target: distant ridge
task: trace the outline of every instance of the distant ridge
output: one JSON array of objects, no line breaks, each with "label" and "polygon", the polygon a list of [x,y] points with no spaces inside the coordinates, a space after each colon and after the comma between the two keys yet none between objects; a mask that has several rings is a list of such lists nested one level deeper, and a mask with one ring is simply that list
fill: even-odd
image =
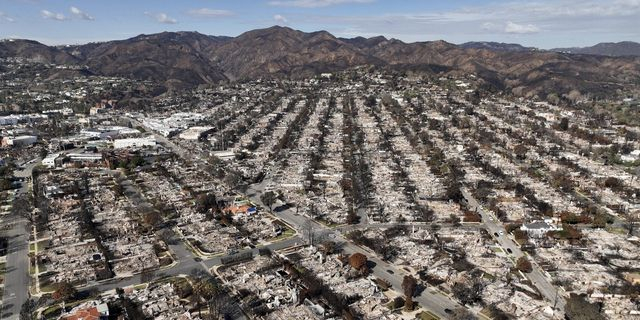
[{"label": "distant ridge", "polygon": [[467,49],[484,49],[496,51],[509,51],[514,52],[531,51],[535,51],[539,49],[532,47],[525,47],[519,44],[508,43],[492,42],[467,42],[459,45],[461,47]]},{"label": "distant ridge", "polygon": [[640,43],[628,41],[613,43],[614,42],[600,43],[593,46],[580,48],[561,48],[551,49],[552,51],[576,54],[582,54],[599,55],[615,57],[628,56],[640,56]]},{"label": "distant ridge", "polygon": [[[325,31],[306,33],[286,27],[274,27],[249,31],[235,37],[217,37],[194,32],[167,32],[137,36],[130,39],[68,46],[47,46],[34,41],[18,40],[0,42],[0,57],[23,57],[44,62],[86,65],[92,74],[156,81],[169,89],[180,89],[227,81],[273,77],[303,78],[326,72],[345,70],[357,66],[370,66],[390,68],[402,71],[422,71],[456,75],[474,74],[483,79],[486,87],[521,96],[534,96],[545,97],[549,94],[563,95],[573,90],[589,93],[593,97],[606,96],[634,83],[640,76],[640,57],[610,57],[599,55],[575,55],[524,47],[519,45],[490,42],[474,42],[457,45],[443,41],[433,41],[409,43],[380,36],[371,38],[338,38]],[[625,47],[633,48],[632,42]]]}]

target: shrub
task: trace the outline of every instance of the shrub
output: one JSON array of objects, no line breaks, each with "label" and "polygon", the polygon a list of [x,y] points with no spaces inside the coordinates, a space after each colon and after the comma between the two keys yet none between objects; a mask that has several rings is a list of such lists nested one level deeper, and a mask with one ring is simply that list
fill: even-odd
[{"label": "shrub", "polygon": [[517,261],[516,266],[516,268],[522,272],[529,273],[533,271],[533,268],[531,264],[528,260],[528,259],[524,257],[520,257]]}]

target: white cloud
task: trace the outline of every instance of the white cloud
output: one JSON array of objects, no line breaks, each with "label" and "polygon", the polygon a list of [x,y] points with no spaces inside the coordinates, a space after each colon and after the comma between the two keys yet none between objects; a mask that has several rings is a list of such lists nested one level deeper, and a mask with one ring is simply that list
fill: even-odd
[{"label": "white cloud", "polygon": [[286,25],[288,22],[287,18],[279,14],[277,14],[273,16],[273,18],[278,24],[282,24]]},{"label": "white cloud", "polygon": [[93,17],[85,12],[84,12],[78,8],[73,6],[70,7],[70,12],[74,15],[81,19],[90,21],[95,20],[94,17]]},{"label": "white cloud", "polygon": [[488,31],[496,31],[498,27],[499,26],[495,23],[491,22],[484,22],[482,25],[482,29]]},{"label": "white cloud", "polygon": [[605,17],[628,16],[636,15],[640,13],[640,1],[636,0],[621,0],[608,2],[606,1],[591,1],[565,0],[564,1],[544,2],[533,2],[519,5],[514,3],[509,4],[504,6],[505,11],[509,11],[513,12],[520,11],[524,15],[528,14],[538,17]]},{"label": "white cloud", "polygon": [[270,1],[269,4],[273,6],[286,6],[293,7],[312,8],[325,7],[335,5],[351,3],[369,3],[375,0],[286,0],[282,1],[278,0],[279,1]]},{"label": "white cloud", "polygon": [[510,21],[506,24],[504,31],[507,33],[522,34],[527,34],[536,33],[540,31],[540,30],[537,26],[530,24],[525,25],[521,24],[514,23]]},{"label": "white cloud", "polygon": [[228,10],[224,10],[205,8],[201,8],[199,9],[193,9],[188,11],[188,14],[193,16],[200,17],[224,17],[233,15],[233,12],[232,12]]},{"label": "white cloud", "polygon": [[67,16],[66,18],[62,13],[56,13],[46,10],[41,10],[41,16],[45,19],[49,19],[59,21],[63,21],[67,20]]},{"label": "white cloud", "polygon": [[0,11],[0,22],[15,22],[15,19],[14,19],[6,14],[4,12]]},{"label": "white cloud", "polygon": [[153,19],[157,22],[165,24],[176,24],[178,21],[175,19],[170,17],[165,13],[158,13],[156,14],[148,12],[145,12],[145,14]]},{"label": "white cloud", "polygon": [[470,4],[442,10],[425,9],[401,12],[358,14],[326,14],[314,12],[287,14],[287,20],[299,28],[305,29],[306,25],[315,26],[320,25],[328,31],[340,36],[378,36],[395,37],[407,42],[443,39],[450,42],[459,43],[470,41],[495,41],[502,42],[515,41],[527,45],[545,48],[593,45],[598,42],[619,41],[640,41],[638,30],[638,17],[640,17],[640,0],[613,0],[605,2],[598,0],[550,0],[520,1],[510,0],[508,1],[494,1],[481,5]]}]

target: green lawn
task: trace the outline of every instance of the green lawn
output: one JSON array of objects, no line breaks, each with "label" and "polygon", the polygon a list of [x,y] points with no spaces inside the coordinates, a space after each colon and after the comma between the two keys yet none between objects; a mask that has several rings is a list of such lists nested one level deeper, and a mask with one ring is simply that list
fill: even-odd
[{"label": "green lawn", "polygon": [[60,314],[60,306],[59,304],[55,304],[55,305],[49,307],[42,312],[42,315],[47,318],[51,317],[52,316]]},{"label": "green lawn", "polygon": [[623,228],[619,228],[607,226],[606,228],[605,226],[605,230],[608,232],[615,234],[623,235],[627,235],[627,230]]},{"label": "green lawn", "polygon": [[423,311],[416,315],[416,318],[422,320],[438,320],[441,319],[429,311]]},{"label": "green lawn", "polygon": [[132,288],[135,290],[141,290],[146,288],[147,286],[147,284],[140,284],[136,285]]},{"label": "green lawn", "polygon": [[[4,283],[4,275],[6,271],[6,264],[4,263],[0,263],[0,283]],[[0,288],[0,297],[2,297],[2,288]]]},{"label": "green lawn", "polygon": [[[39,252],[45,250],[48,242],[48,240],[41,240],[37,242],[37,249]],[[36,243],[30,242],[29,246],[29,250],[30,252],[34,252],[36,249]]]},{"label": "green lawn", "polygon": [[330,228],[335,228],[340,226],[344,226],[348,224],[341,224],[321,219],[316,219],[316,221]]},{"label": "green lawn", "polygon": [[[58,315],[61,310],[61,306],[58,302],[43,311],[41,314],[47,318],[53,318],[53,316]],[[78,300],[65,303],[65,308],[72,308],[83,303],[88,301],[92,299],[81,299],[83,300]]]},{"label": "green lawn", "polygon": [[41,277],[39,278],[40,282],[40,290],[42,293],[53,292],[56,290],[55,285],[55,283],[51,282],[50,277],[44,276],[46,277]]},{"label": "green lawn", "polygon": [[278,236],[270,240],[273,242],[278,241],[285,239],[286,239],[295,235],[295,231],[291,229],[288,228]]},{"label": "green lawn", "polygon": [[484,273],[483,276],[483,278],[491,280],[495,280],[495,276],[492,275],[488,273]]}]

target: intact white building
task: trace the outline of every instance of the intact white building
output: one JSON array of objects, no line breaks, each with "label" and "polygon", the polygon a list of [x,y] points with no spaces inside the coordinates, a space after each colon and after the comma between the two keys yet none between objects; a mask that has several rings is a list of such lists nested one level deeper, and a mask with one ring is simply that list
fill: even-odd
[{"label": "intact white building", "polygon": [[6,116],[4,117],[0,117],[0,125],[14,125],[18,123],[18,118],[13,116]]},{"label": "intact white building", "polygon": [[152,130],[157,132],[166,137],[168,137],[175,133],[179,131],[179,129],[170,126],[166,124],[162,121],[157,119],[144,119],[143,121],[143,125],[148,128]]},{"label": "intact white building", "polygon": [[44,190],[44,194],[46,198],[51,198],[57,196],[63,195],[65,193],[57,186],[46,186]]},{"label": "intact white building", "polygon": [[42,161],[42,164],[47,167],[50,168],[55,168],[56,166],[56,161],[60,156],[60,154],[58,153],[53,153],[55,154],[50,154],[45,157]]},{"label": "intact white building", "polygon": [[626,155],[621,155],[620,157],[622,161],[627,162],[633,162],[637,160],[640,160],[640,150],[635,150]]},{"label": "intact white building", "polygon": [[34,144],[37,140],[37,136],[23,135],[22,136],[10,137],[4,137],[2,140],[2,145],[11,146],[25,146]]},{"label": "intact white building", "polygon": [[182,132],[179,136],[181,139],[188,140],[197,140],[204,135],[210,131],[213,130],[213,127],[195,126],[194,126]]},{"label": "intact white building", "polygon": [[535,238],[539,238],[543,237],[550,231],[558,231],[562,230],[562,227],[558,227],[554,219],[546,219],[543,221],[536,221],[529,223],[523,224],[520,228],[520,230],[524,231],[530,236]]},{"label": "intact white building", "polygon": [[90,128],[81,130],[80,134],[86,137],[91,138],[107,139],[119,136],[128,135],[135,135],[140,134],[139,130],[126,127],[116,126],[112,126],[110,127],[106,127]]},{"label": "intact white building", "polygon": [[67,107],[59,109],[51,109],[42,111],[43,114],[52,114],[57,113],[61,114],[65,116],[73,115],[74,113],[72,109]]},{"label": "intact white building", "polygon": [[103,156],[99,153],[70,153],[68,155],[71,161],[97,161],[102,160]]},{"label": "intact white building", "polygon": [[152,136],[148,136],[150,137],[138,138],[118,139],[114,140],[113,145],[115,149],[130,148],[140,148],[148,146],[152,147],[156,146],[156,139]]},{"label": "intact white building", "polygon": [[208,153],[212,156],[214,156],[222,160],[231,160],[235,158],[235,153],[232,151],[216,151]]}]

